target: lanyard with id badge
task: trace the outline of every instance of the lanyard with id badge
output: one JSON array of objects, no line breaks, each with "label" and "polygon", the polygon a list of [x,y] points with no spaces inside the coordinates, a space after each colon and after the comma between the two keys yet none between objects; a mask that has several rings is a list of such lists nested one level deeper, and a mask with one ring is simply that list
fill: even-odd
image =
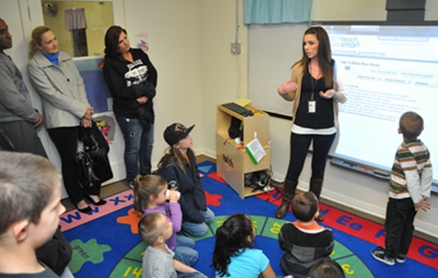
[{"label": "lanyard with id badge", "polygon": [[311,74],[309,74],[310,78],[311,88],[312,86],[311,96],[309,101],[308,102],[308,113],[316,113],[316,101],[314,98],[314,90],[318,81],[319,80],[314,79]]}]

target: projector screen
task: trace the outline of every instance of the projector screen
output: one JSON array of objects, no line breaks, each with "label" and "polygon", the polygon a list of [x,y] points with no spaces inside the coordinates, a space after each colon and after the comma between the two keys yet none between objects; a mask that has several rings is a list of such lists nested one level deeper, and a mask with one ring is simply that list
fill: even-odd
[{"label": "projector screen", "polygon": [[403,140],[402,135],[397,133],[399,117],[406,111],[415,111],[423,117],[425,128],[419,137],[428,147],[431,155],[434,179],[433,191],[437,192],[438,162],[438,22],[404,23],[378,22],[312,22],[313,26],[319,25],[326,29],[330,38],[333,58],[345,68],[348,99],[346,103],[340,105],[340,120],[339,140],[332,156],[332,163],[375,175],[384,178],[389,178],[397,147]]}]

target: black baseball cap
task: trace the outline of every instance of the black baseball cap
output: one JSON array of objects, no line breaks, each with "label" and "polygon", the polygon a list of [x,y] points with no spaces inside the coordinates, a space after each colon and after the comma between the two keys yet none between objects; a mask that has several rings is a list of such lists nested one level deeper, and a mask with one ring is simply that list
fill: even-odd
[{"label": "black baseball cap", "polygon": [[172,146],[177,143],[181,140],[188,136],[190,132],[191,132],[195,125],[190,126],[192,127],[186,128],[183,124],[179,123],[173,123],[173,124],[167,127],[164,132],[164,138],[167,143],[171,146]]}]

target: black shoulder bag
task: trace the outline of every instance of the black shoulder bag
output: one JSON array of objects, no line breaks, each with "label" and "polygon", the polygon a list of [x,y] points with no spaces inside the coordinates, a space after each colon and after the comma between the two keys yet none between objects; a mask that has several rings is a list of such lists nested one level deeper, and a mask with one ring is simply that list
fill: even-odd
[{"label": "black shoulder bag", "polygon": [[76,169],[79,180],[83,188],[87,189],[99,186],[104,182],[112,178],[113,174],[107,154],[106,150],[99,145],[92,132],[91,128],[84,128],[83,132],[83,136],[80,141],[84,150],[78,152],[75,158]]}]

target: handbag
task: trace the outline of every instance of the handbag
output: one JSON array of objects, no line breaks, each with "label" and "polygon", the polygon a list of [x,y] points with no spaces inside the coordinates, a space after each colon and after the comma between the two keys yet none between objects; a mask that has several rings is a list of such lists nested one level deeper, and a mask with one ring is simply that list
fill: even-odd
[{"label": "handbag", "polygon": [[83,150],[78,152],[75,158],[76,171],[80,182],[83,188],[87,189],[97,187],[113,177],[111,166],[107,155],[107,151],[98,144],[92,132],[91,128],[84,128],[83,132],[83,136],[80,140]]}]

